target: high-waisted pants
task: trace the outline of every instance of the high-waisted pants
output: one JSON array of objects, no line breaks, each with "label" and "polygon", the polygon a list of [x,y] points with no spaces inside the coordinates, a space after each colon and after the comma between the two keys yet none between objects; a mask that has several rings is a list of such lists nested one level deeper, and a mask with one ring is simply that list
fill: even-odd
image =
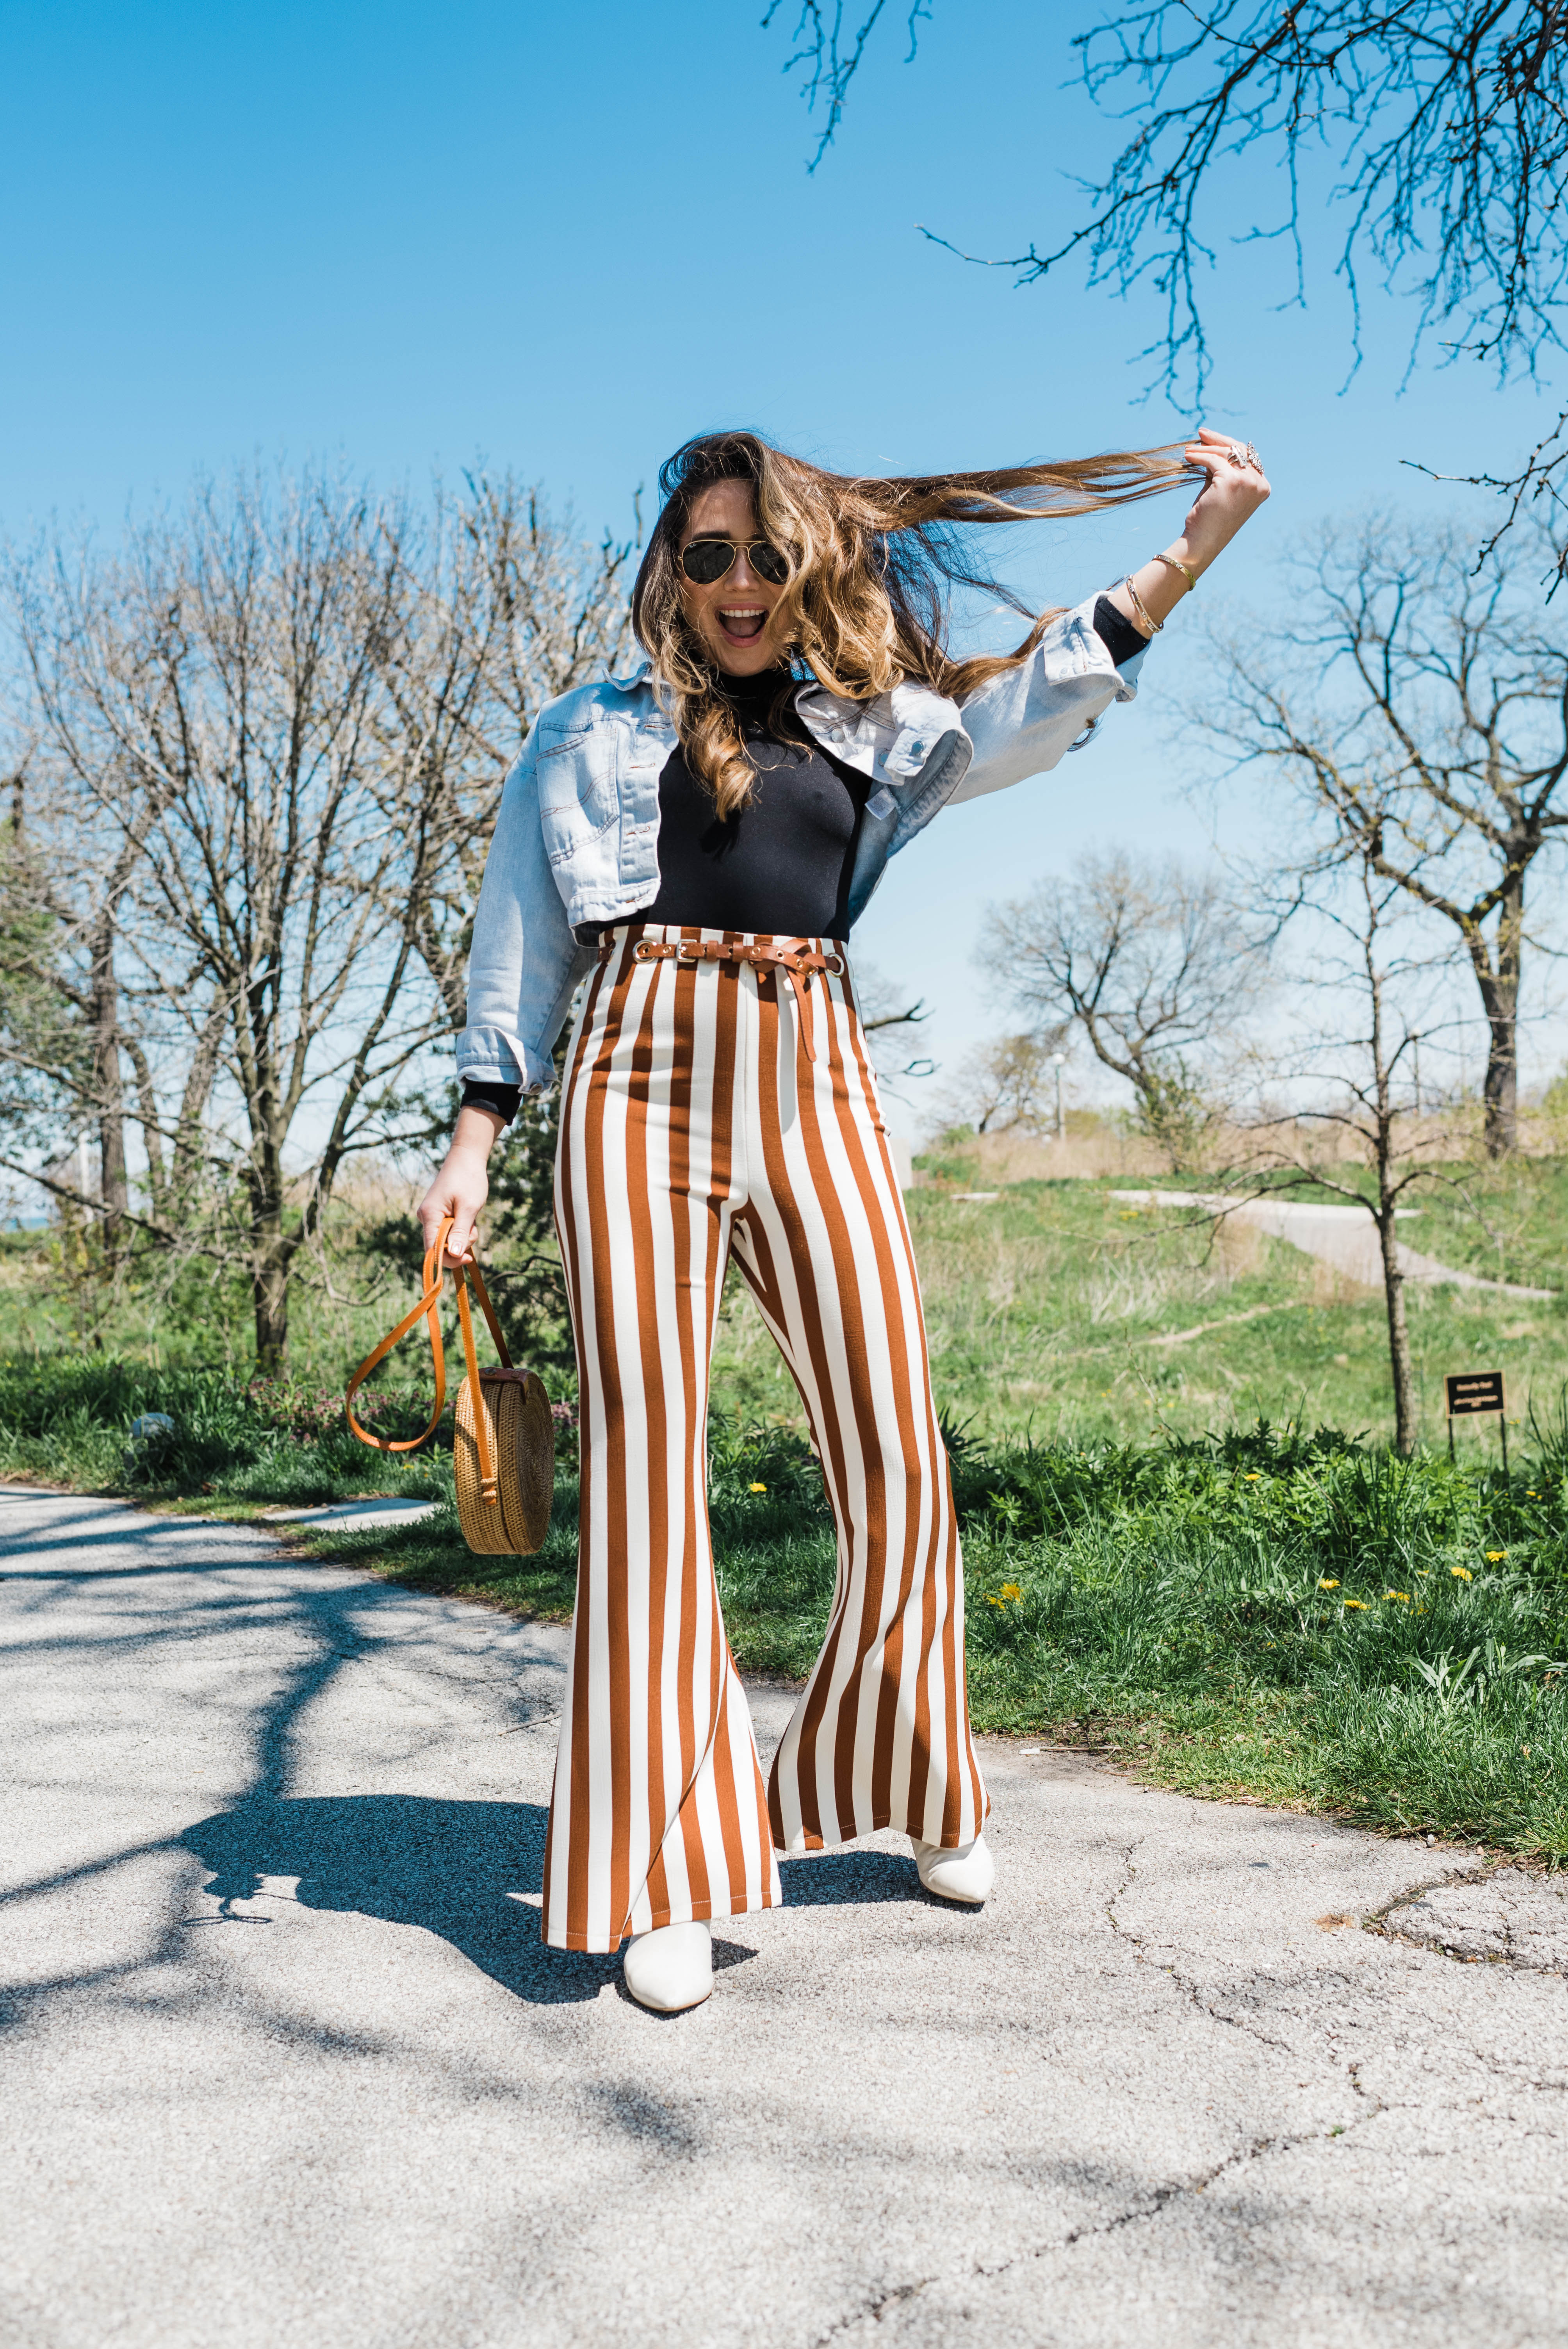
[{"label": "high-waisted pants", "polygon": [[[557,1164],[556,1212],[580,1370],[581,1531],[572,1653],[547,1840],[543,1939],[556,1948],[610,1952],[629,1932],[769,1908],[781,1899],[775,1851],[808,1851],[889,1826],[952,1848],[979,1834],[987,1806],[966,1720],[960,1546],[931,1384],[916,1274],[893,1164],[848,973],[817,975],[805,997],[779,973],[740,964],[637,959],[636,942],[737,938],[740,934],[634,925],[613,930],[569,1045]],[[708,1369],[726,1266],[733,1255],[801,1395],[837,1526],[837,1577],[826,1640],[764,1785],[748,1709],[722,1624],[705,1501]]]}]

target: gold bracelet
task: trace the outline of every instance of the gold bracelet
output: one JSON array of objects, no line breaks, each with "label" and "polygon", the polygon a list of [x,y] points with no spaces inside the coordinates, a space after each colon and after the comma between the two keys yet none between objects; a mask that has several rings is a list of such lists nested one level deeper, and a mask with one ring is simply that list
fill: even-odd
[{"label": "gold bracelet", "polygon": [[1148,636],[1162,631],[1163,622],[1156,619],[1148,612],[1134,585],[1131,575],[1128,574],[1123,583],[1132,604],[1135,619]]},{"label": "gold bracelet", "polygon": [[1168,554],[1160,553],[1151,556],[1152,560],[1180,574],[1185,581],[1189,590],[1195,590],[1198,575],[1186,564]]}]

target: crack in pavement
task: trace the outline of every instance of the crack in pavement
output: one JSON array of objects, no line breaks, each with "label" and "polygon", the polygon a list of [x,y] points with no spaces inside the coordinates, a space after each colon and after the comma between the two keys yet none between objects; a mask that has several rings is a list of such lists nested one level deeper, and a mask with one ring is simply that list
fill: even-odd
[{"label": "crack in pavement", "polygon": [[954,2285],[994,2281],[1018,2269],[1156,2218],[1183,2198],[1202,2193],[1220,2179],[1274,2152],[1289,2151],[1329,2135],[1346,2135],[1360,2122],[1336,2132],[1309,2131],[1257,2137],[1237,2148],[1199,2174],[1150,2189],[1137,2203],[1095,2223],[1076,2226],[1052,2240],[1022,2249],[1005,2260],[975,2262],[944,2275],[930,2276],[881,2291],[847,2313],[813,2341],[812,2349],[820,2349],[867,2320],[881,2322],[890,2310],[939,2282]]},{"label": "crack in pavement", "polygon": [[[881,2290],[864,2298],[814,2339],[813,2349],[822,2349],[863,2323],[882,2321],[888,2313],[940,2281],[954,2285],[993,2281],[1021,2267],[1154,2219],[1181,2198],[1203,2193],[1217,2181],[1271,2153],[1346,2134],[1384,2109],[1355,2076],[1352,2066],[1352,2085],[1375,2108],[1362,2118],[1336,2129],[1272,2134],[1253,2138],[1197,2174],[1152,2188],[1128,2207],[1095,2222],[1078,2225],[1047,2242],[1026,2247],[1000,2261],[977,2261],[938,2276],[927,2276]],[[1162,1975],[1210,2021],[1224,2023],[1289,2054],[1295,2051],[1237,2018],[1217,2013],[1202,2001],[1195,1985],[1149,1958],[1138,1936],[1117,1917],[1116,1906],[1137,1878],[1136,1855],[1148,1837],[1140,1835],[1120,1852],[1122,1875],[1104,1901],[1104,1914],[1114,1936],[1129,1947],[1138,1962]]]},{"label": "crack in pavement", "polygon": [[1397,1913],[1434,1892],[1484,1884],[1517,1863],[1501,1857],[1487,1863],[1447,1870],[1439,1876],[1416,1884],[1357,1920],[1360,1929],[1377,1937],[1461,1964],[1491,1964],[1562,1979],[1563,1966],[1540,1961],[1517,1946],[1512,1921],[1504,1911],[1500,1914],[1494,1930],[1501,1932],[1506,1946],[1500,1951],[1477,1951],[1402,1929],[1395,1920]]},{"label": "crack in pavement", "polygon": [[1441,1875],[1420,1882],[1397,1894],[1377,1909],[1365,1912],[1358,1920],[1362,1930],[1384,1933],[1387,1939],[1404,1938],[1387,1931],[1387,1921],[1392,1913],[1431,1892],[1457,1886],[1483,1882],[1498,1870],[1500,1861],[1458,1869],[1447,1869]]},{"label": "crack in pavement", "polygon": [[883,2290],[871,2296],[833,2323],[827,2331],[816,2335],[810,2349],[825,2349],[825,2344],[842,2336],[851,2327],[870,2320],[880,2322],[887,2310],[914,2297],[939,2278],[929,2276]]},{"label": "crack in pavement", "polygon": [[1178,1972],[1175,1967],[1160,1964],[1147,1954],[1142,1940],[1121,1923],[1115,1911],[1115,1904],[1130,1888],[1138,1876],[1133,1856],[1148,1837],[1140,1836],[1122,1854],[1125,1875],[1105,1904],[1105,1912],[1114,1935],[1127,1943],[1139,1961],[1174,1984],[1198,2012],[1215,2023],[1242,2032],[1260,2044],[1294,2057],[1297,2051],[1286,2041],[1274,2036],[1243,2017],[1222,2013],[1205,2000],[1195,1983]]},{"label": "crack in pavement", "polygon": [[1361,2076],[1363,2066],[1359,2061],[1351,2060],[1346,2063],[1346,2072],[1353,2092],[1371,2107],[1359,2121],[1348,2125],[1339,2134],[1348,2134],[1350,2128],[1363,2127],[1367,2122],[1379,2116],[1388,2109],[1387,2104],[1374,2090],[1365,2085]]}]

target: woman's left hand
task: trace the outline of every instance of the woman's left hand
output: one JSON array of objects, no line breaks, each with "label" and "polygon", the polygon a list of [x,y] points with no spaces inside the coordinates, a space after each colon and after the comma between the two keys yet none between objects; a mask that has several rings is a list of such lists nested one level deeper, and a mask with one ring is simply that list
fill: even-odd
[{"label": "woman's left hand", "polygon": [[1204,426],[1182,451],[1188,463],[1205,471],[1205,482],[1188,515],[1181,537],[1121,584],[1107,591],[1111,603],[1145,636],[1164,623],[1181,598],[1271,492],[1270,486],[1253,445]]},{"label": "woman's left hand", "polygon": [[1196,567],[1206,566],[1272,492],[1271,487],[1252,444],[1204,426],[1182,451],[1189,463],[1204,468],[1207,478],[1185,521],[1182,534]]}]

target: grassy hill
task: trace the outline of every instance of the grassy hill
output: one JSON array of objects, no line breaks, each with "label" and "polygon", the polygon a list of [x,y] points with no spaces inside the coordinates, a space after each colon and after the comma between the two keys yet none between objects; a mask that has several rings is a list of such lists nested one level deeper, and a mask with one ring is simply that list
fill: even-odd
[{"label": "grassy hill", "polygon": [[[1181,1212],[1130,1206],[1112,1195],[1150,1178],[1012,1182],[988,1205],[961,1200],[955,1190],[984,1185],[979,1164],[907,1196],[924,1296],[939,1400],[948,1419],[992,1440],[1133,1442],[1269,1421],[1388,1434],[1393,1413],[1384,1299],[1296,1249],[1241,1226],[1212,1227]],[[1446,1443],[1441,1380],[1448,1371],[1502,1367],[1514,1418],[1556,1411],[1568,1376],[1568,1164],[1533,1161],[1478,1180],[1473,1209],[1443,1190],[1424,1194],[1420,1219],[1400,1226],[1413,1247],[1460,1269],[1564,1293],[1553,1302],[1409,1283],[1406,1291],[1426,1443]],[[716,1361],[715,1403],[730,1413],[795,1420],[793,1390],[745,1295],[732,1283]],[[1495,1423],[1460,1433],[1461,1444],[1496,1447]]]}]

